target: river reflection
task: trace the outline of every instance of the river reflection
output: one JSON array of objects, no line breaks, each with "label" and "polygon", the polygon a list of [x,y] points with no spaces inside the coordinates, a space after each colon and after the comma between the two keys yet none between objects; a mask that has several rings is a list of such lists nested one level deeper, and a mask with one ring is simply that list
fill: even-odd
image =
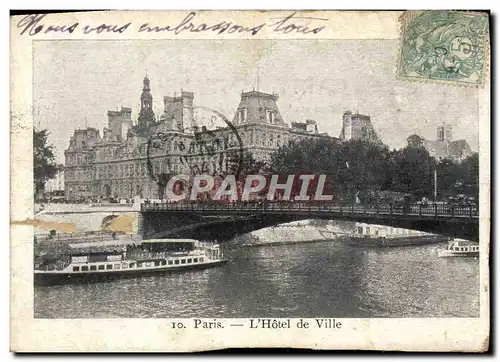
[{"label": "river reflection", "polygon": [[35,287],[35,316],[39,318],[102,318],[125,317],[135,318],[244,317],[400,317],[479,317],[479,260],[475,258],[437,258],[436,246],[378,249],[355,248],[332,242],[321,243],[234,249],[226,251],[230,260],[227,265],[219,268],[92,284],[45,287]]}]

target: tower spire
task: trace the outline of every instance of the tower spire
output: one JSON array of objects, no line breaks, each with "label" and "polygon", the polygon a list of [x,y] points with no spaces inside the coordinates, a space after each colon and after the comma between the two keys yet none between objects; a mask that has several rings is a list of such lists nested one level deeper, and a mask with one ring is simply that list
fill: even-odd
[{"label": "tower spire", "polygon": [[146,75],[143,81],[143,90],[140,98],[141,102],[141,106],[139,116],[138,118],[139,124],[149,124],[155,122],[155,116],[153,110],[153,99],[152,95],[150,91],[150,81],[148,77],[146,71]]}]

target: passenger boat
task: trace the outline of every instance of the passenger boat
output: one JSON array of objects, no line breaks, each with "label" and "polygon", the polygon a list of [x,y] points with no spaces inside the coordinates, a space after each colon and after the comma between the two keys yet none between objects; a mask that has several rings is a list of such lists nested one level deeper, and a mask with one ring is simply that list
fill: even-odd
[{"label": "passenger boat", "polygon": [[38,285],[64,284],[68,283],[96,281],[125,278],[191,269],[199,269],[220,266],[227,262],[218,244],[201,243],[197,240],[187,239],[149,239],[137,245],[127,245],[121,250],[96,251],[88,252],[81,250],[76,250],[68,254],[61,255],[55,258],[35,261],[34,282]]},{"label": "passenger boat", "polygon": [[455,240],[450,242],[447,248],[438,250],[438,257],[479,257],[479,245],[473,245],[465,240]]}]

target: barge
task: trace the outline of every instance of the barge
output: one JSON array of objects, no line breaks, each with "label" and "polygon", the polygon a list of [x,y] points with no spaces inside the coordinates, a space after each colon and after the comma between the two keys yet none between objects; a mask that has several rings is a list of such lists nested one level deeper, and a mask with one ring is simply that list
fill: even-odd
[{"label": "barge", "polygon": [[433,244],[437,244],[445,242],[449,242],[451,238],[446,236],[404,229],[367,224],[357,223],[354,232],[339,239],[348,245],[363,247],[393,247],[416,246]]}]

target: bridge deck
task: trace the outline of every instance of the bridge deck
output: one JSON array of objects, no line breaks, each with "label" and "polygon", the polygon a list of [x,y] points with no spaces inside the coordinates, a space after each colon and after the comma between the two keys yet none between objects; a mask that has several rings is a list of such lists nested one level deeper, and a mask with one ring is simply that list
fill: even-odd
[{"label": "bridge deck", "polygon": [[454,221],[478,222],[479,218],[477,206],[455,206],[436,204],[427,206],[417,205],[402,206],[384,205],[365,206],[357,204],[346,205],[329,203],[317,204],[302,202],[291,203],[275,202],[268,202],[264,203],[236,203],[230,204],[202,203],[163,203],[141,204],[141,212],[158,212],[191,213],[228,215],[257,214],[299,215],[318,216],[364,216],[374,218],[387,218]]}]

